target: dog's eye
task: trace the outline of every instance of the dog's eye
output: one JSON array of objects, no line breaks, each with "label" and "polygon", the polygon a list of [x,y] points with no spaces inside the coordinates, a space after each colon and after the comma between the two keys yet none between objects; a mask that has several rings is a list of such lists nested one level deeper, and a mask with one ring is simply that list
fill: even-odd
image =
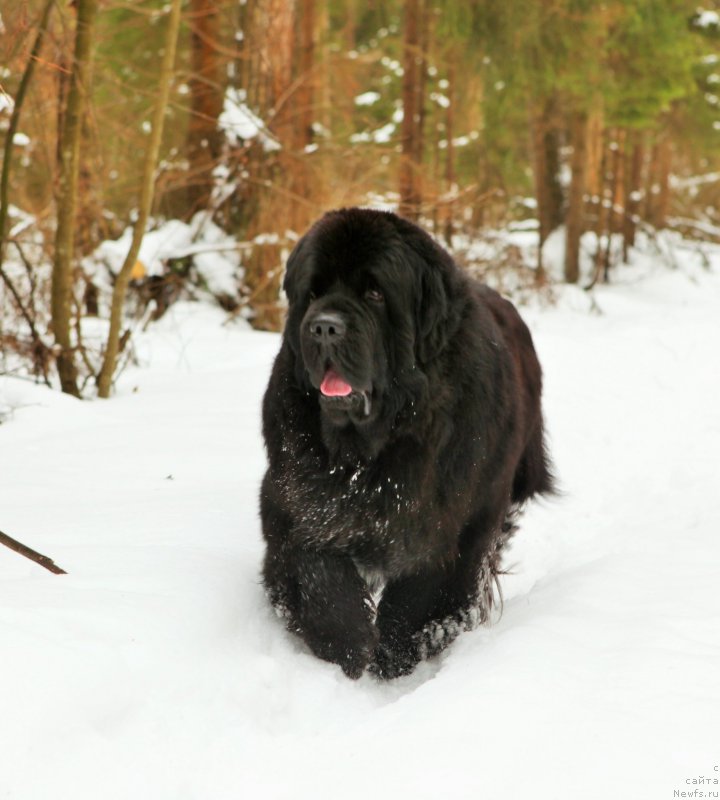
[{"label": "dog's eye", "polygon": [[373,302],[379,303],[383,301],[384,297],[381,291],[375,288],[371,288],[365,291],[365,298]]},{"label": "dog's eye", "polygon": [[311,303],[317,299],[317,296],[315,292],[311,291],[309,293],[309,299]]}]

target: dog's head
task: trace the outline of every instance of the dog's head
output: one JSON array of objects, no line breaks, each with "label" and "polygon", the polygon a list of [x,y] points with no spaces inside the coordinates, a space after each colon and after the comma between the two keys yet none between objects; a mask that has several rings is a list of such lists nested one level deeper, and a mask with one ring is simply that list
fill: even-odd
[{"label": "dog's head", "polygon": [[290,304],[286,333],[295,356],[298,380],[316,392],[324,420],[334,425],[363,427],[383,416],[395,415],[408,401],[416,402],[421,384],[427,389],[426,368],[441,353],[457,321],[452,302],[457,270],[449,255],[417,226],[390,213],[363,209],[345,209],[324,215],[299,242],[288,260],[284,287]]}]

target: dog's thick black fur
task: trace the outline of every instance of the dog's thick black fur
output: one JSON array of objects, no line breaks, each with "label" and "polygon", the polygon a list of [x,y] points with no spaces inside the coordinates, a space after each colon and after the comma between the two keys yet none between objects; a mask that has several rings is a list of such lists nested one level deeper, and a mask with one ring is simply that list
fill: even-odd
[{"label": "dog's thick black fur", "polygon": [[513,513],[532,496],[553,491],[543,437],[541,372],[529,331],[510,302],[464,275],[445,251],[417,226],[390,213],[346,208],[323,216],[301,240],[289,258],[284,286],[290,303],[287,325],[264,400],[263,419],[269,466],[261,489],[261,517],[267,546],[263,577],[271,601],[317,656],[340,665],[348,676],[358,678],[367,667],[382,678],[409,673],[423,657],[439,652],[461,631],[485,620],[491,605],[500,551],[512,531]]}]

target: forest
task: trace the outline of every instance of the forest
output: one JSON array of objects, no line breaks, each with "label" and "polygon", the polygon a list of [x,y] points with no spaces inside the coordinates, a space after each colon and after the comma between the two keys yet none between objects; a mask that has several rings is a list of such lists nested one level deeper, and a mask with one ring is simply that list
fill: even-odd
[{"label": "forest", "polygon": [[[0,0],[0,799],[5,800],[352,800],[520,798],[544,800],[718,796],[720,693],[720,402],[720,0]],[[382,424],[361,420],[369,435],[393,433],[381,450],[345,463],[312,438],[329,432],[314,405],[348,397],[368,414],[369,384],[336,373],[330,360],[314,391],[281,376],[291,340],[280,336],[289,306],[282,284],[289,255],[310,226],[327,211],[350,205],[400,213],[428,231],[463,269],[505,294],[521,313],[525,356],[531,340],[541,366],[543,426],[558,493],[496,522],[507,547],[493,551],[496,608],[487,620],[469,613],[461,630],[432,625],[413,674],[349,677],[286,627],[267,594],[268,535],[283,542],[291,514],[260,522],[271,493],[308,502],[281,556],[302,556],[304,575],[335,558],[333,536],[306,536],[335,520],[349,547],[336,558],[349,567],[347,587],[368,581],[368,618],[393,595],[398,609],[445,587],[433,613],[452,602],[445,576],[470,575],[472,528],[492,520],[488,502],[443,538],[457,546],[456,565],[405,582],[405,591],[378,595],[375,577],[351,553],[381,531],[400,552],[420,553],[438,506],[457,522],[470,506],[454,488],[459,478],[485,496],[504,493],[498,441],[517,453],[524,420],[511,413],[540,389],[539,370],[510,392],[510,354],[498,369],[506,336],[443,336],[444,292],[430,293],[422,258],[397,286],[415,325],[404,323],[394,298],[350,276],[387,346],[346,345],[405,393]],[[273,437],[286,464],[314,482],[273,476],[263,484]],[[374,234],[330,263],[355,266],[387,239]],[[347,598],[316,590],[331,625],[353,633],[338,612]],[[262,417],[263,398],[274,393],[309,408]],[[468,303],[452,318],[482,321],[480,305]],[[434,339],[442,357],[422,359],[419,342]],[[397,477],[369,488],[387,464]],[[420,475],[428,497],[407,492]],[[440,654],[441,633],[458,637]],[[345,485],[340,501],[326,488]]]},{"label": "forest", "polygon": [[285,312],[280,283],[287,254],[309,224],[327,209],[357,204],[392,209],[426,226],[468,270],[510,293],[540,294],[552,300],[552,285],[611,283],[617,264],[631,261],[638,242],[663,254],[659,234],[665,230],[698,243],[720,241],[720,13],[685,0],[192,0],[0,0],[0,374],[31,377],[75,396],[110,396],[118,373],[133,360],[133,334],[157,321],[178,298],[211,302],[260,330],[280,330]]}]

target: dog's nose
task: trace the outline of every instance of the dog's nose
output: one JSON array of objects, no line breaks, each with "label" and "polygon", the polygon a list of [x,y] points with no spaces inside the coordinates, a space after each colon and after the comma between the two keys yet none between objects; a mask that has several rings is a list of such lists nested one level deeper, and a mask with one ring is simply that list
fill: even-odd
[{"label": "dog's nose", "polygon": [[311,319],[309,323],[309,330],[312,337],[321,342],[327,344],[336,342],[344,336],[346,332],[346,325],[342,318],[336,314],[324,312],[319,314]]}]

